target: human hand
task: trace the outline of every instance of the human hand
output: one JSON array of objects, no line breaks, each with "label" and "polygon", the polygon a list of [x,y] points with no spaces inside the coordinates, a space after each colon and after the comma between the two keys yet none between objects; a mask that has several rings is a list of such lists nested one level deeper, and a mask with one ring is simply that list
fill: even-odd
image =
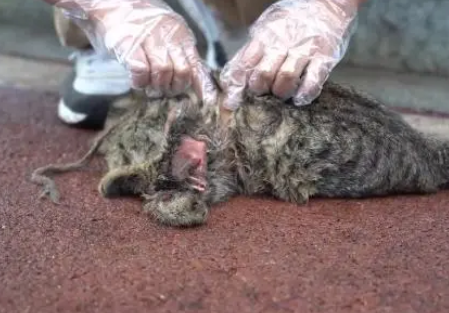
[{"label": "human hand", "polygon": [[293,98],[295,105],[299,106],[309,104],[321,93],[322,87],[332,70],[341,60],[345,54],[354,26],[360,0],[281,0],[269,7],[254,24],[250,30],[250,40],[225,67],[221,75],[220,80],[226,94],[223,104],[225,108],[233,110],[240,106],[247,91],[257,95],[271,93],[283,99]]},{"label": "human hand", "polygon": [[59,0],[56,5],[60,7],[85,31],[96,50],[106,52],[116,58],[129,70],[133,87],[145,89],[149,96],[176,95],[184,92],[192,86],[201,99],[214,103],[216,95],[215,86],[206,66],[202,61],[195,46],[196,42],[194,35],[183,18],[162,1],[156,0]]}]

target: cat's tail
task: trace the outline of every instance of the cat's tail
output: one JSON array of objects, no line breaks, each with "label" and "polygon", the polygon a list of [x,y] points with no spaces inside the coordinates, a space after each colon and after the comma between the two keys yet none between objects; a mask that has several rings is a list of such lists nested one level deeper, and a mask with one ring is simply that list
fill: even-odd
[{"label": "cat's tail", "polygon": [[445,189],[449,189],[449,141],[445,141],[447,142],[439,142],[437,146],[436,153],[435,157],[439,167],[441,176],[442,177],[441,181],[440,188]]},{"label": "cat's tail", "polygon": [[34,170],[31,176],[31,182],[42,186],[43,190],[39,198],[44,198],[42,197],[48,196],[53,203],[59,204],[60,195],[58,189],[54,180],[49,176],[68,172],[80,169],[88,164],[93,157],[97,151],[101,143],[104,136],[97,140],[85,155],[80,159],[75,162],[71,163],[61,164],[51,164],[38,168]]},{"label": "cat's tail", "polygon": [[39,198],[42,198],[48,196],[53,203],[57,204],[59,203],[60,195],[55,182],[50,176],[65,173],[72,171],[78,170],[88,165],[88,164],[93,158],[106,138],[124,121],[126,117],[130,116],[132,112],[130,114],[126,114],[121,118],[107,127],[103,132],[98,135],[88,151],[78,160],[72,163],[60,164],[50,164],[36,169],[33,172],[30,179],[32,183],[37,184],[42,186],[43,190]]}]

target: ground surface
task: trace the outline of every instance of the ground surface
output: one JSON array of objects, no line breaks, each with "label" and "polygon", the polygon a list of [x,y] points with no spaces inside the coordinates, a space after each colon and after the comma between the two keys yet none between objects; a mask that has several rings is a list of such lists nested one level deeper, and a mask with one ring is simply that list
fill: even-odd
[{"label": "ground surface", "polygon": [[[368,201],[314,200],[302,207],[264,199],[236,199],[214,210],[207,225],[198,229],[178,230],[158,226],[146,216],[140,213],[138,201],[101,199],[96,190],[102,164],[97,162],[87,171],[62,176],[57,179],[63,198],[60,207],[36,199],[40,190],[27,180],[32,169],[48,163],[73,160],[84,153],[92,133],[66,128],[57,121],[55,114],[56,97],[54,93],[32,91],[3,87],[0,91],[0,281],[0,312],[215,312],[334,312],[415,312],[424,313],[449,312],[449,191],[430,196],[386,198]],[[438,124],[427,121],[428,125]]]}]

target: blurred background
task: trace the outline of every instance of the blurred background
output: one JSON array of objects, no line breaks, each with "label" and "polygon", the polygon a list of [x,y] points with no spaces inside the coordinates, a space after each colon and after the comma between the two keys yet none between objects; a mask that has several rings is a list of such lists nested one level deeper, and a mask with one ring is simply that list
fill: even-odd
[{"label": "blurred background", "polygon": [[[350,45],[349,51],[344,59],[333,73],[331,79],[357,87],[392,105],[443,111],[449,111],[449,17],[449,0],[430,0],[426,1],[398,0],[391,1],[369,0],[364,6],[359,17],[359,25]],[[68,64],[68,57],[72,50],[60,46],[55,34],[52,17],[52,8],[41,0],[0,0],[0,53],[3,57],[0,61],[0,66],[3,70],[0,80],[7,81],[9,76],[14,75],[20,79],[20,75],[27,77],[32,69],[38,70],[39,65],[28,63],[30,68],[22,68],[18,71],[11,68],[19,56],[23,61],[32,60],[52,61],[55,65],[54,83],[58,83],[59,75],[64,76],[61,64]],[[246,29],[236,29],[221,34],[229,57],[244,43],[246,33]]]}]

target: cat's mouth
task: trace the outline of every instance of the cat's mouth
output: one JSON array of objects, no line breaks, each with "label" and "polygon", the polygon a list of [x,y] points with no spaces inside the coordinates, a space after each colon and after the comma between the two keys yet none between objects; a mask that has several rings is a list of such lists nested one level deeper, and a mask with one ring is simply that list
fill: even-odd
[{"label": "cat's mouth", "polygon": [[[208,186],[207,181],[207,139],[204,141],[192,138],[191,136],[184,135],[175,151],[171,160],[171,176],[175,179],[180,182],[186,183],[190,188],[199,192],[205,192]],[[180,116],[181,110],[177,107],[170,110],[165,126],[165,134],[168,135],[172,126]],[[229,114],[222,113],[221,123],[224,124],[229,120]]]},{"label": "cat's mouth", "polygon": [[206,191],[207,187],[207,181],[206,177],[207,171],[207,146],[205,142],[198,140],[196,140],[188,136],[183,136],[181,141],[173,157],[171,164],[171,175],[178,180],[186,182],[191,188],[200,192]]}]

